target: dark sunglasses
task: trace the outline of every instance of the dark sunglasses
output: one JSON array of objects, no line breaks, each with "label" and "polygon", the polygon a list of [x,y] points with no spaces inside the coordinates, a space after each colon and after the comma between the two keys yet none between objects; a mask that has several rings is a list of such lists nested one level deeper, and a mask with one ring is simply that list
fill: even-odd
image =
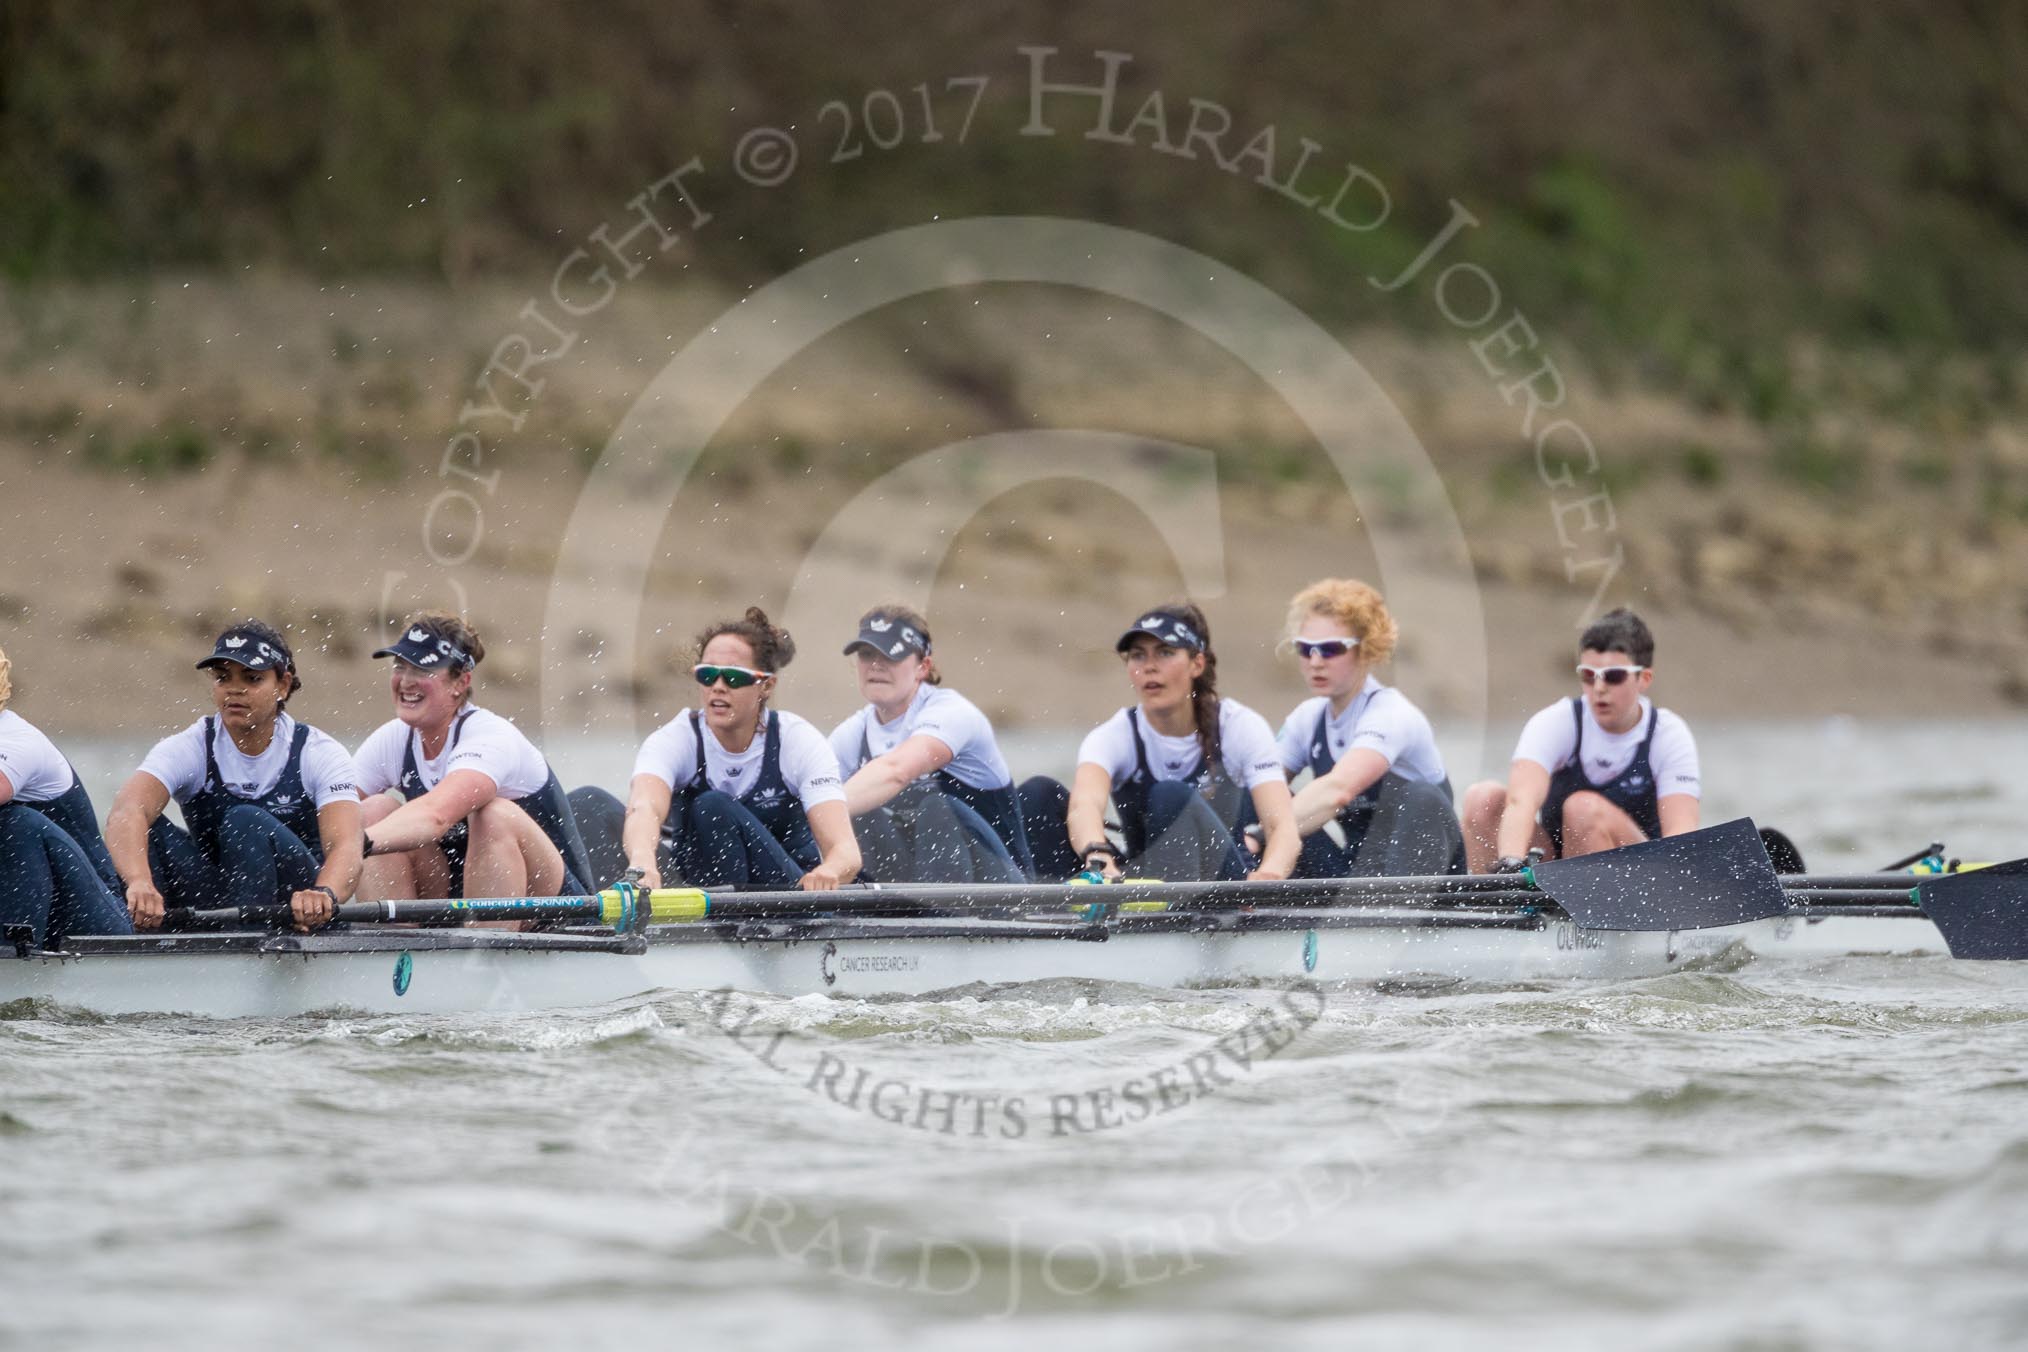
[{"label": "dark sunglasses", "polygon": [[1292,641],[1295,652],[1303,659],[1317,658],[1334,659],[1347,654],[1357,647],[1359,642],[1357,638],[1333,638],[1313,640],[1299,638]]},{"label": "dark sunglasses", "polygon": [[700,664],[693,667],[694,678],[701,687],[709,687],[722,680],[729,690],[738,690],[753,686],[770,674],[736,666],[719,666]]},{"label": "dark sunglasses", "polygon": [[1591,686],[1597,681],[1609,686],[1620,685],[1646,669],[1642,666],[1628,665],[1597,667],[1581,663],[1575,668],[1582,685]]}]

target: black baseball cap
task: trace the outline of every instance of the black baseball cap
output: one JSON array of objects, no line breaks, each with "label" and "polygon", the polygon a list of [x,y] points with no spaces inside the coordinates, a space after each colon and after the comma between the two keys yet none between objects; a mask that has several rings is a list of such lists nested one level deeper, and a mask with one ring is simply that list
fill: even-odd
[{"label": "black baseball cap", "polygon": [[912,651],[921,657],[930,653],[930,639],[928,634],[900,620],[875,612],[867,617],[856,637],[843,648],[844,655],[851,655],[862,646],[885,658],[896,659]]},{"label": "black baseball cap", "polygon": [[437,637],[419,626],[411,626],[393,643],[374,652],[373,658],[390,657],[427,671],[446,666],[468,670],[476,665],[470,654],[449,639]]},{"label": "black baseball cap", "polygon": [[1148,635],[1159,643],[1195,652],[1205,651],[1205,640],[1190,619],[1177,609],[1164,607],[1145,612],[1116,642],[1116,651],[1125,652],[1138,635]]},{"label": "black baseball cap", "polygon": [[225,631],[217,638],[212,654],[194,665],[199,669],[207,669],[228,661],[253,671],[292,670],[294,665],[291,650],[278,637],[265,630],[236,626]]}]

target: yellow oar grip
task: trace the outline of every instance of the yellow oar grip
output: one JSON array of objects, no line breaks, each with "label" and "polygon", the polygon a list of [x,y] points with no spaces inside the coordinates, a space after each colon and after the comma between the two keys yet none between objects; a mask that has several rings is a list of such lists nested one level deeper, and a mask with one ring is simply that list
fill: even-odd
[{"label": "yellow oar grip", "polygon": [[[709,896],[701,889],[658,889],[650,894],[636,893],[635,907],[645,900],[649,903],[649,918],[651,923],[668,923],[700,920],[707,916],[709,908]],[[615,888],[600,893],[602,923],[614,926],[626,920],[626,907],[621,893]]]}]

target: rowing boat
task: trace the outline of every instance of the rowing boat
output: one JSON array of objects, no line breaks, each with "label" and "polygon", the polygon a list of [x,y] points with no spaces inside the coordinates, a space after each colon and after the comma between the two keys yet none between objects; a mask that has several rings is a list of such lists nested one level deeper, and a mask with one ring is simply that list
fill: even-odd
[{"label": "rowing boat", "polygon": [[[108,1014],[183,1013],[215,1017],[284,1016],[323,1011],[446,1013],[597,1005],[659,991],[733,990],[777,995],[926,996],[1066,978],[1171,988],[1298,982],[1498,985],[1538,981],[1635,979],[1733,959],[1822,959],[1856,953],[2028,957],[2017,890],[2028,863],[1919,884],[1912,899],[1907,874],[1778,879],[1751,823],[1743,821],[1535,868],[1523,876],[1340,879],[1284,882],[859,887],[828,893],[613,889],[586,897],[345,903],[332,930],[281,933],[286,907],[184,913],[174,933],[69,939],[60,949],[38,950],[22,939],[0,962],[0,1004],[36,1000]],[[417,923],[509,918],[560,924],[545,931],[413,927]]]},{"label": "rowing boat", "polygon": [[1550,914],[1359,904],[1342,908],[1124,914],[1088,921],[1066,911],[1062,920],[882,917],[658,924],[632,934],[586,929],[544,933],[376,928],[304,935],[240,932],[76,939],[62,953],[0,958],[0,1002],[32,999],[109,1014],[173,1012],[215,1017],[282,1016],[321,1011],[445,1013],[596,1005],[656,991],[731,989],[780,995],[923,996],[1048,979],[1078,979],[1177,988],[1311,980],[1326,983],[1488,983],[1626,979],[1658,975],[1729,957],[1818,958],[1856,951],[1905,954],[1946,951],[1935,928],[1912,907],[1895,916],[1787,916],[1713,929],[1676,931],[1592,931]]}]

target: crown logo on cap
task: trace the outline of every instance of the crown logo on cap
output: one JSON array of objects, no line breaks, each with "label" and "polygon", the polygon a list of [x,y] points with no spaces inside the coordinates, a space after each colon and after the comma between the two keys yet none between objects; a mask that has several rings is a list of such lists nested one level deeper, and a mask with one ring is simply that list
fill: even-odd
[{"label": "crown logo on cap", "polygon": [[425,631],[419,628],[413,628],[407,633],[406,637],[407,641],[419,643],[427,641],[429,636]]},{"label": "crown logo on cap", "polygon": [[224,640],[224,646],[234,649],[244,647],[247,641],[245,637],[238,636],[229,637]]},{"label": "crown logo on cap", "polygon": [[878,633],[886,633],[892,626],[892,621],[884,618],[877,618],[868,622],[868,628],[872,631]]}]

